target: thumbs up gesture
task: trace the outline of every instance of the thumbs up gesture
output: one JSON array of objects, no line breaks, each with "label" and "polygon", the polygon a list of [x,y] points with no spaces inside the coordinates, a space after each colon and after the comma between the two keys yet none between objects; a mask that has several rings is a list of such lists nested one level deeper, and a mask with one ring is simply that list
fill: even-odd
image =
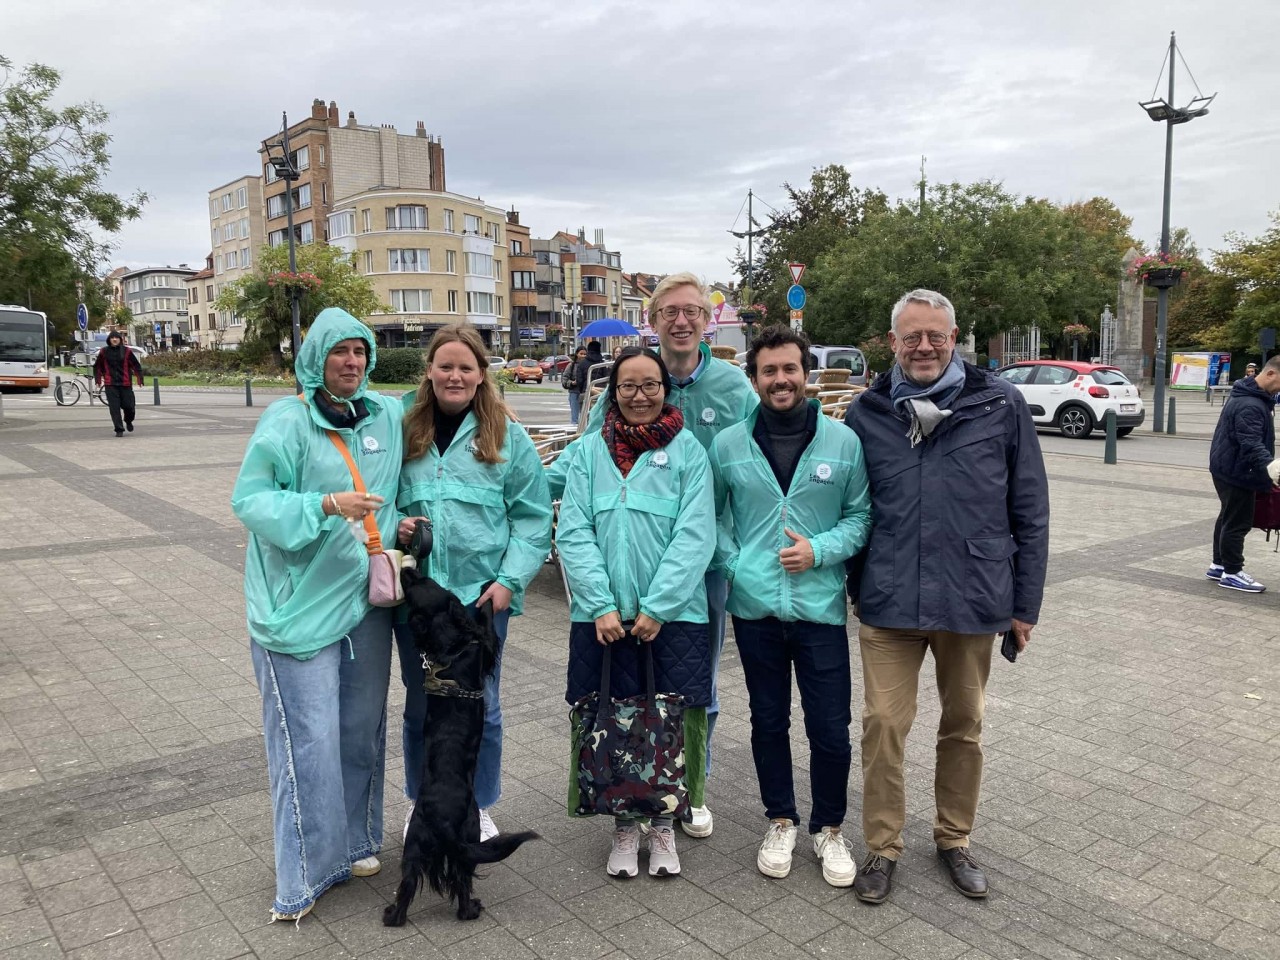
[{"label": "thumbs up gesture", "polygon": [[784,529],[785,535],[792,541],[792,545],[782,549],[779,553],[780,563],[789,574],[799,573],[814,567],[814,553],[809,540],[789,529]]}]

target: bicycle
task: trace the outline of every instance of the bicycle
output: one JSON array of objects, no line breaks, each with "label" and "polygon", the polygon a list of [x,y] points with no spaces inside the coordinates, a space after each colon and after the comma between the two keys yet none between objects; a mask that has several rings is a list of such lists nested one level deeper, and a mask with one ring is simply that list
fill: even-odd
[{"label": "bicycle", "polygon": [[81,373],[78,366],[71,378],[59,382],[54,391],[55,402],[59,405],[75,405],[79,400],[82,393],[90,397],[90,404],[94,398],[100,403],[107,405],[105,387],[95,385],[91,377],[86,373]]}]

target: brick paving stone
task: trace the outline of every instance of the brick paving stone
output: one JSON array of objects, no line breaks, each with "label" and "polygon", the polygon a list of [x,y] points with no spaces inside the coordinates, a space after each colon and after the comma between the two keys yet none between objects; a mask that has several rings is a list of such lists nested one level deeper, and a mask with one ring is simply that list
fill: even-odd
[{"label": "brick paving stone", "polygon": [[113,938],[119,935],[139,928],[140,924],[136,916],[121,899],[54,918],[51,924],[63,950],[71,950],[93,943]]}]

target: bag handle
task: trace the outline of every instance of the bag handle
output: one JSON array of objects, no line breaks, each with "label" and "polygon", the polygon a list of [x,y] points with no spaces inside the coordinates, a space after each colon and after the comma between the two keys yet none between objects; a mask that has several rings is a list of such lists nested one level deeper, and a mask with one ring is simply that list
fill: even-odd
[{"label": "bag handle", "polygon": [[[349,469],[356,492],[364,494],[368,492],[358,468],[347,446],[336,431],[326,429],[325,433],[342,455]],[[370,557],[384,552],[379,532],[372,511],[364,516],[363,522],[368,538],[365,546]],[[306,395],[300,392],[296,397],[306,405]]]},{"label": "bag handle", "polygon": [[[636,640],[643,652],[642,657],[644,662],[646,689],[646,711],[656,711],[656,687],[652,648],[652,644]],[[613,642],[605,645],[602,661],[599,700],[601,705],[608,701],[610,694],[611,664],[611,652]],[[597,711],[597,720],[601,712]]]}]

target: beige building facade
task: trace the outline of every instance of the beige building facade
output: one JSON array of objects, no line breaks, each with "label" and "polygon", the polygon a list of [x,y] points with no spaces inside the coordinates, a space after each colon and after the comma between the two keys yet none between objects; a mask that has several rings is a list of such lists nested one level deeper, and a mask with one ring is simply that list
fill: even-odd
[{"label": "beige building facade", "polygon": [[[211,250],[214,296],[220,294],[225,286],[252,273],[256,265],[255,261],[267,241],[262,178],[255,175],[246,175],[214,189],[209,194]],[[212,317],[208,314],[209,307],[202,299],[199,328],[193,316],[190,326],[191,343],[204,347],[236,348],[245,335],[243,321],[232,312],[224,311]]]},{"label": "beige building facade", "polygon": [[369,277],[379,299],[390,306],[389,312],[370,316],[382,347],[424,346],[434,331],[447,323],[465,321],[476,326],[492,349],[500,348],[509,329],[506,228],[506,212],[479,200],[451,193],[422,190],[372,189],[336,201],[328,223],[329,243],[348,252],[358,272]]}]

